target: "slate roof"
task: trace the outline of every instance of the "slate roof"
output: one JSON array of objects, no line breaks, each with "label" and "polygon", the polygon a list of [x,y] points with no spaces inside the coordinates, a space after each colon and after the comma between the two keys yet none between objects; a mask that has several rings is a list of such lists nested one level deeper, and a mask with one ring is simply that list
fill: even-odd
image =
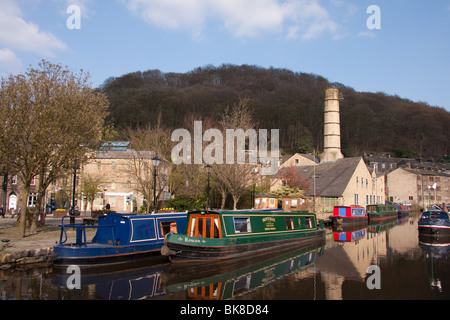
[{"label": "slate roof", "polygon": [[110,151],[112,150],[105,151],[97,151],[95,155],[97,159],[132,159],[136,158],[151,159],[156,155],[153,151],[140,151],[139,154],[139,158],[135,150],[127,149],[129,150],[123,151]]},{"label": "slate roof", "polygon": [[[334,161],[321,163],[315,166],[315,175],[316,195],[326,197],[338,197],[342,196],[350,180],[362,158],[358,157],[356,158],[345,158]],[[306,194],[312,196],[314,193],[314,184],[313,179],[314,169],[314,165],[295,166],[299,174],[307,177],[310,181],[310,188]]]}]

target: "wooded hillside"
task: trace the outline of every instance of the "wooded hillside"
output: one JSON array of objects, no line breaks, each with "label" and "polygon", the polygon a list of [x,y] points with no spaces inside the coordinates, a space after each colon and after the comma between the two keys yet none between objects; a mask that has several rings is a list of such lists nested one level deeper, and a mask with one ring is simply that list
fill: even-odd
[{"label": "wooded hillside", "polygon": [[129,127],[145,126],[149,122],[154,125],[160,112],[164,124],[171,129],[183,128],[184,117],[188,117],[200,120],[210,117],[214,119],[228,106],[238,103],[240,98],[249,98],[259,128],[270,129],[280,128],[280,147],[296,152],[305,152],[323,149],[323,129],[324,89],[331,86],[339,88],[345,100],[341,101],[341,133],[343,153],[347,156],[355,156],[365,151],[385,151],[402,153],[409,156],[442,158],[450,153],[450,113],[444,109],[430,106],[425,103],[418,103],[381,93],[360,93],[342,84],[328,82],[325,78],[313,74],[297,73],[284,69],[267,69],[254,66],[223,65],[219,67],[208,66],[196,69],[188,73],[163,73],[158,70],[131,73],[117,78],[109,78],[101,87],[110,99],[110,119],[119,131]]}]

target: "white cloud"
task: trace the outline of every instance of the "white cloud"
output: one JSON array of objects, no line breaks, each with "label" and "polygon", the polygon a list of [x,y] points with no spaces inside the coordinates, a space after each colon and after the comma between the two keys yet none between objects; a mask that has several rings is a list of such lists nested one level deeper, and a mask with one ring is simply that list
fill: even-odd
[{"label": "white cloud", "polygon": [[12,50],[8,49],[0,49],[0,77],[5,77],[9,74],[18,72],[22,67],[22,63],[21,61]]},{"label": "white cloud", "polygon": [[19,67],[22,65],[21,61],[15,54],[12,50],[8,49],[0,49],[0,68],[3,69],[7,69],[12,68]]},{"label": "white cloud", "polygon": [[63,50],[67,48],[66,45],[51,33],[41,31],[37,25],[31,22],[25,21],[22,17],[22,13],[17,4],[10,0],[2,0],[0,3],[0,45],[8,48],[11,50],[16,50],[32,52],[48,56],[54,56],[54,50]]},{"label": "white cloud", "polygon": [[326,9],[320,6],[317,0],[289,0],[285,1],[275,0],[122,0],[132,12],[141,17],[147,22],[156,26],[173,30],[185,30],[197,37],[202,36],[205,30],[207,21],[218,21],[218,25],[229,31],[234,37],[258,37],[268,33],[277,34],[283,33],[288,38],[301,38],[306,40],[314,38],[324,33],[335,33],[338,27],[336,23],[331,19]]}]

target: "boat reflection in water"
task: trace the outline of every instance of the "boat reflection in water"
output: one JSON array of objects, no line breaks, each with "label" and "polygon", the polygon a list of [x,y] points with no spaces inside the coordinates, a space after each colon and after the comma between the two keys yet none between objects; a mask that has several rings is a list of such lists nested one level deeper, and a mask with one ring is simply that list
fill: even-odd
[{"label": "boat reflection in water", "polygon": [[350,226],[346,228],[341,228],[337,229],[333,228],[333,238],[335,242],[355,242],[366,237],[367,233],[367,227],[362,228],[360,227],[355,226],[351,227]]},{"label": "boat reflection in water", "polygon": [[255,263],[255,259],[238,259],[206,264],[203,266],[198,265],[190,267],[186,266],[171,265],[170,272],[163,276],[164,286],[167,294],[186,291],[186,299],[217,300],[223,300],[239,298],[243,296],[263,288],[300,271],[306,270],[315,264],[317,256],[323,253],[325,244],[324,240],[314,245],[310,245],[290,252],[279,252],[275,258],[274,253],[258,258],[259,263]]},{"label": "boat reflection in water", "polygon": [[71,274],[60,273],[53,280],[53,285],[57,287],[59,299],[104,300],[135,300],[150,299],[165,295],[165,291],[161,286],[161,275],[169,269],[170,263],[157,264],[151,259],[143,259],[138,262],[128,266],[128,268],[120,267],[110,267],[101,269],[97,268],[90,271],[85,269],[81,272],[80,283],[81,287],[75,296],[74,291],[67,288],[67,283]]},{"label": "boat reflection in water", "polygon": [[450,238],[447,236],[440,237],[438,236],[430,237],[426,235],[419,233],[419,246],[425,254],[425,258],[430,260],[431,273],[430,276],[430,284],[431,288],[436,289],[441,293],[443,289],[442,284],[440,280],[435,273],[437,273],[436,262],[434,259],[441,260],[446,260],[450,251]]}]

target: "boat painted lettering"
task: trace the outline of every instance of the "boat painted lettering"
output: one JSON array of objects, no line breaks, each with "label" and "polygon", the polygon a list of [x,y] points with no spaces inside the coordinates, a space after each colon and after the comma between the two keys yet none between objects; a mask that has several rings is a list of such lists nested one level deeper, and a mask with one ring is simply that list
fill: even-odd
[{"label": "boat painted lettering", "polygon": [[190,306],[190,304],[188,304],[187,307],[181,307],[180,314],[183,315],[207,315],[209,319],[209,317],[211,317],[214,311],[214,307],[205,307],[197,306],[199,307],[194,306]]},{"label": "boat painted lettering", "polygon": [[265,223],[265,231],[271,231],[276,230],[275,225],[275,218],[273,217],[266,217],[261,220]]},{"label": "boat painted lettering", "polygon": [[184,240],[185,242],[189,242],[200,243],[200,240],[196,239],[192,239],[185,237]]}]

